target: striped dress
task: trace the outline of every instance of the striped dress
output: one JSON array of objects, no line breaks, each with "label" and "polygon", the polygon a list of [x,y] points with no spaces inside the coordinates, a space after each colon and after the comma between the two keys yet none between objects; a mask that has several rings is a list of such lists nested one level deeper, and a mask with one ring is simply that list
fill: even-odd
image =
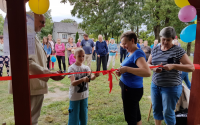
[{"label": "striped dress", "polygon": [[[180,64],[180,60],[185,53],[185,51],[180,47],[175,45],[166,51],[162,51],[160,45],[159,45],[154,48],[153,48],[151,53],[152,57],[152,65],[158,65],[162,63],[163,65],[170,64]],[[154,72],[152,77],[152,81],[155,85],[163,87],[171,87],[179,85],[183,82],[182,81],[178,70],[174,70],[168,71],[165,70],[163,68],[161,73],[158,73]]]}]

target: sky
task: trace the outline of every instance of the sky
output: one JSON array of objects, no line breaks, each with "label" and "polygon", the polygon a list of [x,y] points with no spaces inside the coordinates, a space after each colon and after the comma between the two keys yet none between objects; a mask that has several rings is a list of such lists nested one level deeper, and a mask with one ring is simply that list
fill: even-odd
[{"label": "sky", "polygon": [[[73,9],[73,5],[72,7],[68,1],[66,4],[60,3],[60,0],[50,0],[50,5],[49,9],[51,9],[51,14],[54,22],[59,22],[64,19],[68,18],[73,19],[79,23],[82,22],[82,19],[81,19],[71,16],[71,10]],[[30,9],[28,3],[26,5],[26,11],[29,11]],[[0,10],[0,14],[2,14],[5,18],[6,14],[5,12],[4,14],[4,12]]]},{"label": "sky", "polygon": [[[82,22],[82,19],[76,18],[78,17],[73,17],[71,14],[71,10],[72,10],[74,6],[70,5],[70,3],[68,2],[65,4],[59,2],[62,0],[50,0],[50,5],[49,9],[51,9],[51,13],[53,21],[55,22],[59,22],[64,19],[71,18],[69,19],[74,19],[75,21],[79,23]],[[146,26],[144,25],[143,24],[140,30],[140,31],[142,30],[146,30]],[[1,10],[0,9],[0,14],[2,14],[5,18],[6,14],[7,13],[5,13]],[[28,3],[26,5],[26,11],[29,11],[30,9]]]}]

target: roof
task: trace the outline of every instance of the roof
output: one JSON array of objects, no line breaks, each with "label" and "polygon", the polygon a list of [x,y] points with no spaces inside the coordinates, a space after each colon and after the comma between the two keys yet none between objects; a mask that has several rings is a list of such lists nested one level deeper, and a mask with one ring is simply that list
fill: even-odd
[{"label": "roof", "polygon": [[54,28],[53,26],[54,30],[54,31],[58,32],[73,33],[74,33],[74,34],[78,32],[79,33],[84,33],[82,34],[86,33],[81,29],[79,29],[77,25],[79,24],[75,23],[66,23],[58,22],[54,22]]}]

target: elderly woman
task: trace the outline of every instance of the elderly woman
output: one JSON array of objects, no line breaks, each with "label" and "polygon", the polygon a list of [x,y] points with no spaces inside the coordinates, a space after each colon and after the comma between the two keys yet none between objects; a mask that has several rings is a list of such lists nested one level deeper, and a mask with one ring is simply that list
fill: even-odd
[{"label": "elderly woman", "polygon": [[179,71],[191,72],[194,71],[194,67],[192,63],[189,59],[187,55],[184,50],[180,47],[172,44],[172,42],[176,35],[176,33],[173,27],[165,27],[165,28],[161,30],[160,34],[161,40],[161,44],[155,47],[152,51],[150,56],[148,60],[149,65],[158,65],[162,64],[163,65],[162,69],[161,67],[153,69],[154,73],[153,74],[151,88],[151,97],[153,108],[153,113],[155,120],[155,124],[157,125],[161,125],[161,121],[164,119],[166,124],[169,125],[174,125],[176,124],[175,113],[174,111],[178,100],[181,95],[182,91],[182,85],[181,78],[179,74]]},{"label": "elderly woman", "polygon": [[145,54],[142,50],[137,47],[137,38],[135,33],[131,31],[128,31],[121,36],[121,43],[123,47],[124,48],[129,52],[127,56],[121,65],[122,67],[117,70],[116,73],[119,76],[121,76],[119,84],[121,88],[121,91],[123,103],[124,112],[125,120],[127,121],[128,125],[142,125],[141,118],[140,110],[139,106],[139,102],[143,95],[143,77],[150,77],[151,75],[151,71],[147,63],[146,62],[146,58]]},{"label": "elderly woman", "polygon": [[114,68],[115,64],[115,58],[117,51],[117,44],[115,44],[115,42],[114,38],[111,38],[110,43],[108,46],[109,55],[108,64],[107,62],[107,67],[108,69],[111,61],[112,59],[112,66],[113,64],[112,68]]},{"label": "elderly woman", "polygon": [[103,66],[103,70],[107,70],[107,59],[108,49],[106,41],[103,40],[103,36],[101,35],[98,36],[99,41],[96,42],[96,46],[97,60],[97,70],[95,71],[100,71],[101,66],[101,62]]}]

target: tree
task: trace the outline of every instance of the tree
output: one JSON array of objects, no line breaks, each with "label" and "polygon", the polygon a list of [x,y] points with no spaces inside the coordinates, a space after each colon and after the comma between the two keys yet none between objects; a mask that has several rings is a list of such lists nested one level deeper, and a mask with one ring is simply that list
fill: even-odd
[{"label": "tree", "polygon": [[180,9],[177,5],[176,6],[174,0],[146,0],[145,5],[143,9],[145,12],[146,13],[144,17],[146,20],[147,29],[153,31],[156,39],[160,40],[159,35],[160,30],[165,27],[167,26],[171,26],[175,28],[178,37],[182,29],[188,25],[190,24],[188,23],[184,23],[180,21],[179,22],[178,16],[177,16]]},{"label": "tree", "polygon": [[[105,39],[107,40],[109,36],[113,35],[112,36],[112,37],[119,32],[122,28],[122,24],[120,12],[121,12],[121,3],[117,0],[102,0],[98,2],[99,1],[93,0],[68,0],[74,7],[71,13],[74,16],[76,16],[83,19],[83,22],[79,24],[80,28],[82,28],[85,32],[89,34],[93,34],[97,35],[100,34],[104,35]],[[67,0],[62,0],[62,4],[63,3],[67,2]]]},{"label": "tree", "polygon": [[52,34],[53,30],[53,21],[51,15],[51,10],[48,10],[44,15],[46,20],[45,24],[45,28],[44,26],[39,34],[39,35],[42,40],[44,36],[48,36],[48,34]]},{"label": "tree", "polygon": [[3,35],[4,22],[4,19],[2,15],[0,13],[0,35]]},{"label": "tree", "polygon": [[64,19],[59,22],[68,23],[72,23],[76,21],[72,19]]},{"label": "tree", "polygon": [[143,19],[145,18],[142,18],[145,13],[142,8],[143,8],[144,4],[144,1],[143,0],[137,1],[139,0],[123,0],[123,15],[122,13],[123,17],[123,20],[125,24],[125,27],[127,27],[131,29],[131,31],[135,31],[135,32],[139,38],[139,28],[145,20]]},{"label": "tree", "polygon": [[75,38],[75,43],[77,43],[79,38],[79,35],[77,31]]},{"label": "tree", "polygon": [[154,44],[155,36],[150,32],[152,31],[141,31],[139,34],[140,37],[139,38],[144,40],[145,42],[145,40],[148,41],[148,45],[150,46],[150,45]]}]

